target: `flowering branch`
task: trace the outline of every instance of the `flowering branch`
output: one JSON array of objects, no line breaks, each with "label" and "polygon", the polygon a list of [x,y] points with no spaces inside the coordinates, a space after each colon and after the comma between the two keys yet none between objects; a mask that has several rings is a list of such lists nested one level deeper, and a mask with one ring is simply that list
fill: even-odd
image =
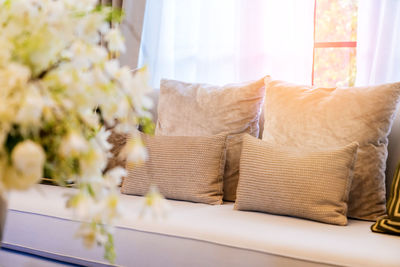
[{"label": "flowering branch", "polygon": [[[110,132],[105,129],[104,124],[118,123],[114,130],[123,133],[132,133],[149,114],[146,110],[151,107],[151,101],[144,95],[151,89],[147,83],[148,77],[145,69],[139,71],[133,76],[128,67],[121,67],[116,59],[111,59],[110,54],[120,53],[126,50],[119,28],[110,28],[110,19],[120,18],[119,13],[110,7],[97,6],[97,0],[0,0],[0,192],[16,189],[25,189],[41,180],[43,176],[52,178],[60,185],[74,183],[78,189],[75,194],[69,196],[67,204],[83,222],[78,235],[83,237],[84,244],[90,247],[94,244],[104,245],[106,259],[113,263],[115,257],[114,244],[111,226],[120,214],[118,186],[122,176],[126,175],[126,171],[118,167],[103,173],[109,157],[111,146],[107,141]],[[128,144],[124,151],[127,155],[128,160],[143,160],[146,155],[139,142]],[[99,45],[101,37],[104,36],[105,46]],[[97,108],[102,112],[94,112]]]}]

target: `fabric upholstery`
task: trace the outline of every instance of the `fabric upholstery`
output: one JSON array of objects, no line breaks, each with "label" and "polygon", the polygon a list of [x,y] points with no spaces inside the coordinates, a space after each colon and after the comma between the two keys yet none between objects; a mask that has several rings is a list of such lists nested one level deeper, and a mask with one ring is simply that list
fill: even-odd
[{"label": "fabric upholstery", "polygon": [[347,202],[350,189],[358,144],[353,143],[345,147],[318,151],[308,151],[304,149],[280,147],[247,135],[243,137],[243,146],[240,163],[240,174],[235,209],[242,210],[262,211],[277,214],[295,216],[332,224],[347,225]]},{"label": "fabric upholstery", "polygon": [[155,185],[166,198],[213,204],[221,204],[223,195],[223,174],[225,163],[225,144],[226,136],[222,134],[214,136],[193,137],[165,136],[150,136],[142,134],[142,139],[149,153],[149,157],[147,161],[141,165],[133,166],[127,162],[128,176],[123,180],[121,192],[126,194],[145,195],[148,191],[151,185]]},{"label": "fabric upholstery", "polygon": [[265,120],[263,136],[263,140],[289,146],[322,148],[326,147],[343,146],[354,141],[358,142],[360,146],[358,152],[351,192],[349,198],[349,207],[348,216],[361,219],[374,220],[385,213],[385,166],[387,155],[388,134],[390,130],[400,95],[400,83],[387,84],[376,86],[344,88],[315,88],[287,83],[282,81],[266,81]]},{"label": "fabric upholstery", "polygon": [[226,167],[224,177],[224,200],[234,201],[236,192],[241,146],[241,140],[243,133],[248,133],[257,137],[259,133],[259,129],[258,122],[264,97],[264,83],[262,79],[257,81],[222,86],[216,86],[204,84],[194,84],[171,80],[162,80],[161,84],[158,111],[158,119],[156,129],[156,135],[183,136],[205,136],[223,133],[228,135]]},{"label": "fabric upholstery", "polygon": [[386,163],[386,179],[385,184],[386,182],[386,198],[389,199],[389,194],[391,190],[392,181],[395,175],[400,158],[400,137],[399,139],[400,133],[400,112],[397,111],[390,133],[388,137],[388,157]]},{"label": "fabric upholstery", "polygon": [[[145,218],[138,217],[143,207],[144,198],[130,195],[120,195],[120,204],[125,207],[123,216],[116,221],[114,239],[117,258],[115,264],[121,266],[227,266],[231,267],[250,266],[294,266],[298,267],[319,266],[399,267],[400,237],[373,233],[369,229],[371,222],[350,219],[347,226],[343,227],[285,216],[280,216],[256,212],[249,212],[233,210],[233,204],[215,205],[167,200],[170,210],[166,219],[154,220],[152,216]],[[85,248],[82,241],[74,236],[80,224],[65,205],[66,195],[76,194],[76,189],[44,185],[38,185],[27,191],[10,191],[7,219],[1,247],[13,245],[31,253],[86,266],[109,266],[103,257],[104,252],[102,247],[96,246],[91,249]]]},{"label": "fabric upholstery", "polygon": [[400,235],[400,164],[399,162],[392,184],[390,194],[387,204],[387,215],[380,218],[377,221],[371,228],[373,232],[386,233],[391,234]]},{"label": "fabric upholstery", "polygon": [[111,130],[111,134],[107,140],[112,146],[110,153],[111,151],[111,156],[108,160],[108,163],[105,169],[105,171],[112,169],[116,167],[121,167],[125,168],[126,160],[123,158],[119,157],[121,151],[125,145],[127,140],[128,136],[127,134],[118,133],[114,131]]}]

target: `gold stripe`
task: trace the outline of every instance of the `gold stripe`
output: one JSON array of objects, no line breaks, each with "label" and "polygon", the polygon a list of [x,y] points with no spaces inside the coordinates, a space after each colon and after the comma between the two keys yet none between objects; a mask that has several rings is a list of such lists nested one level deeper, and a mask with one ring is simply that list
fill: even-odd
[{"label": "gold stripe", "polygon": [[393,209],[393,202],[395,191],[395,185],[400,173],[400,162],[399,162],[396,168],[396,169],[393,181],[392,182],[391,189],[389,197],[387,204],[387,213],[390,214],[392,209]]},{"label": "gold stripe", "polygon": [[399,207],[400,207],[399,189],[400,179],[400,163],[399,163],[396,169],[396,174],[393,181],[392,180],[391,192],[388,203],[388,210],[387,212],[390,217],[397,217],[397,219],[400,219]]},{"label": "gold stripe", "polygon": [[[394,233],[400,233],[400,229],[398,228],[396,228],[388,224],[388,223],[392,223],[394,222],[387,219],[382,219],[384,220],[380,221],[380,225],[383,229],[388,230]],[[396,226],[400,226],[400,222],[399,224],[395,224]]]}]

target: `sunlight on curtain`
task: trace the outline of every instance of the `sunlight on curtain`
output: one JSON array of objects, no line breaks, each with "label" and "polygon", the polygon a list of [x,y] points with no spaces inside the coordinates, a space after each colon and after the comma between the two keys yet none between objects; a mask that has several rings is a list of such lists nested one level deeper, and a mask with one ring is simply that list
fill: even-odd
[{"label": "sunlight on curtain", "polygon": [[400,0],[394,0],[379,1],[369,0],[363,0],[359,2],[358,12],[357,55],[357,68],[356,85],[369,85],[400,81]]},{"label": "sunlight on curtain", "polygon": [[289,81],[307,84],[311,83],[312,56],[313,38],[313,0],[298,1],[294,0],[283,0],[279,1],[271,0],[171,0],[167,1],[157,0],[147,0],[142,37],[141,49],[139,59],[139,67],[146,64],[152,75],[152,85],[158,89],[160,78],[176,79],[191,82],[204,82],[216,84],[222,84],[257,79],[269,74],[275,79],[284,79]]}]

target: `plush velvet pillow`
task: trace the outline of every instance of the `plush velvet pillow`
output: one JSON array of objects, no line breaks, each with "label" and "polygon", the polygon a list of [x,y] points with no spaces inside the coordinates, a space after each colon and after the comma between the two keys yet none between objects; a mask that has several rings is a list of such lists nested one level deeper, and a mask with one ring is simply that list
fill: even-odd
[{"label": "plush velvet pillow", "polygon": [[263,136],[263,140],[286,146],[321,148],[325,147],[342,146],[354,141],[360,144],[354,172],[355,172],[349,199],[349,207],[348,216],[361,219],[374,220],[385,213],[385,167],[387,152],[388,135],[390,131],[400,94],[400,83],[387,84],[376,86],[344,88],[315,88],[287,83],[282,81],[266,81],[265,120]]},{"label": "plush velvet pillow", "polygon": [[375,232],[382,233],[392,234],[396,235],[400,235],[400,163],[399,163],[396,170],[392,183],[389,198],[387,204],[387,215],[379,218],[375,224],[371,226],[371,230]]},{"label": "plush velvet pillow", "polygon": [[224,200],[234,201],[235,197],[238,177],[239,162],[241,147],[241,140],[243,133],[248,133],[257,137],[259,133],[258,122],[264,97],[264,84],[263,80],[238,84],[231,84],[223,86],[215,86],[204,84],[194,84],[171,80],[161,80],[158,110],[158,120],[156,128],[156,135],[180,136],[204,136],[222,133],[229,135],[227,142],[227,155],[225,172],[224,177]]},{"label": "plush velvet pillow", "polygon": [[141,134],[142,138],[150,156],[146,162],[138,166],[133,166],[127,163],[128,176],[123,180],[121,192],[126,194],[141,195],[145,195],[149,189],[150,185],[155,185],[166,198],[213,204],[221,204],[223,195],[223,172],[225,164],[225,147],[226,135],[195,137],[169,136],[150,136]]},{"label": "plush velvet pillow", "polygon": [[353,143],[344,147],[317,151],[312,151],[304,149],[282,147],[245,135],[243,139],[243,146],[240,163],[240,174],[235,209],[267,212],[275,214],[288,215],[310,219],[327,223],[341,225],[347,225],[347,203],[352,177],[358,143]]}]

